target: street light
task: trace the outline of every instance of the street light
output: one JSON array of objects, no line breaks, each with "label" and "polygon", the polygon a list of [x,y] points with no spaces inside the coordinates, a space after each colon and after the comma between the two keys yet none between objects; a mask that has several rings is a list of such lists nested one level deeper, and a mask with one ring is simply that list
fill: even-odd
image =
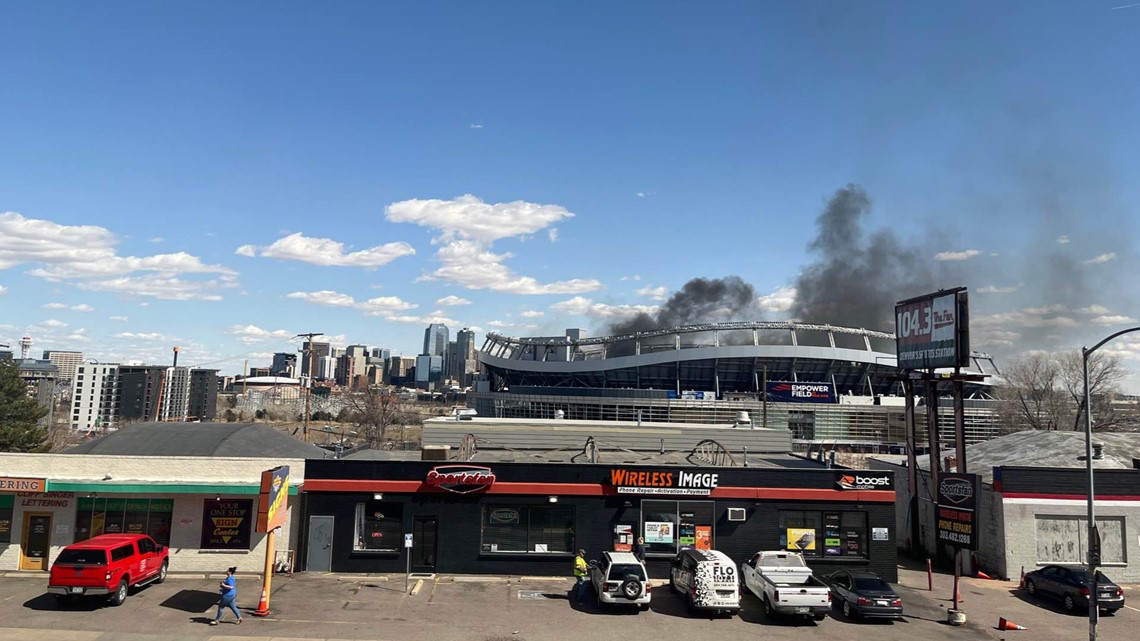
[{"label": "street light", "polygon": [[1119,331],[1105,338],[1091,348],[1082,348],[1082,363],[1085,415],[1085,456],[1088,479],[1087,511],[1088,525],[1088,550],[1089,598],[1089,641],[1096,641],[1097,635],[1096,627],[1099,617],[1096,570],[1100,562],[1100,538],[1095,522],[1092,432],[1091,405],[1091,396],[1088,371],[1088,361],[1091,354],[1108,342],[1117,337],[1131,332],[1140,331],[1140,326]]}]

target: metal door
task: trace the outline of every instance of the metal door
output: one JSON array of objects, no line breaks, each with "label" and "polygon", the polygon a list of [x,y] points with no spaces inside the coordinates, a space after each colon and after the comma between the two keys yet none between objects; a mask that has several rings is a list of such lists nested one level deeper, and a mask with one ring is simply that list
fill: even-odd
[{"label": "metal door", "polygon": [[48,562],[50,549],[52,514],[25,514],[19,568],[23,570],[38,570],[47,571],[49,567]]},{"label": "metal door", "polygon": [[331,572],[334,520],[334,516],[310,516],[306,570],[316,572]]},{"label": "metal door", "polygon": [[411,570],[417,572],[435,572],[437,560],[437,543],[438,517],[430,516],[428,517],[415,517],[413,529],[413,542],[411,562]]}]

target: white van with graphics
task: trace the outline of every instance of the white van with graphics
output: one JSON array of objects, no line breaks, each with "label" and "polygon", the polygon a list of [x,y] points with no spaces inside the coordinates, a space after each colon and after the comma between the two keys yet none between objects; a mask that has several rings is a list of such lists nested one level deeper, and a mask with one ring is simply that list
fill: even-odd
[{"label": "white van with graphics", "polygon": [[680,551],[673,560],[670,573],[670,587],[672,591],[685,593],[690,609],[732,613],[740,611],[740,598],[739,577],[734,562],[721,551],[686,548]]}]

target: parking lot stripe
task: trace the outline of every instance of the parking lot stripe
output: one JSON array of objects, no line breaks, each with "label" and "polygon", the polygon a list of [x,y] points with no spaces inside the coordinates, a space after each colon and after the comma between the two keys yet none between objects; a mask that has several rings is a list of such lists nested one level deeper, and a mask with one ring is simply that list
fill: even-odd
[{"label": "parking lot stripe", "polygon": [[1140,612],[1140,609],[1131,606],[1125,605],[1123,607],[1139,612]]}]

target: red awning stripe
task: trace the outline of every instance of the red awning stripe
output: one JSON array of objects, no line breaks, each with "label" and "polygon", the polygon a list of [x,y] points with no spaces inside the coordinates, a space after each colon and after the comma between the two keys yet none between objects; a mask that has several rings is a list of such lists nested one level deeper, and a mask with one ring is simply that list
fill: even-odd
[{"label": "red awning stripe", "polygon": [[[712,490],[711,498],[754,499],[891,503],[895,501],[895,492],[886,490],[841,490],[831,489],[719,487]],[[304,492],[422,493],[445,494],[449,492],[417,481],[329,479],[305,479]],[[474,493],[505,495],[616,496],[616,488],[597,484],[496,482],[489,488]],[[667,495],[676,499],[699,498],[703,495]],[[624,495],[649,498],[656,498],[653,494]]]},{"label": "red awning stripe", "polygon": [[[1038,499],[1061,500],[1074,500],[1087,501],[1089,495],[1085,494],[1071,494],[1037,493],[1005,492],[1001,494],[1003,498],[1018,499]],[[1140,501],[1140,495],[1110,495],[1098,493],[1094,498],[1098,501]]]}]

